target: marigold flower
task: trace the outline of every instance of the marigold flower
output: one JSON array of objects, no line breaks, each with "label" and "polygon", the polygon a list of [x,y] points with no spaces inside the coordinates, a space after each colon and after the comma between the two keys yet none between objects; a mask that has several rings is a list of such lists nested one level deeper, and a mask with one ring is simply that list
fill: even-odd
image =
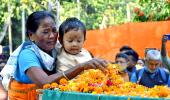
[{"label": "marigold flower", "polygon": [[[107,73],[104,73],[100,70],[96,69],[92,69],[86,70],[75,78],[71,80],[68,81],[64,78],[62,78],[59,82],[60,86],[56,83],[46,84],[42,87],[45,89],[50,88],[57,87],[62,91],[70,91],[85,92],[95,94],[101,94],[118,95],[131,96],[150,97],[170,97],[170,90],[168,87],[164,86],[155,86],[154,88],[150,88],[137,84],[129,82],[125,82],[118,72],[118,65],[116,64],[109,64],[107,68]],[[128,99],[130,99],[129,97]]]},{"label": "marigold flower", "polygon": [[100,87],[95,87],[94,89],[94,93],[95,92],[99,94],[103,92],[103,89]]},{"label": "marigold flower", "polygon": [[59,89],[62,91],[67,91],[68,90],[68,86],[64,85],[59,85]]},{"label": "marigold flower", "polygon": [[43,89],[47,89],[52,87],[51,86],[50,84],[45,84],[44,86],[43,84]]},{"label": "marigold flower", "polygon": [[69,82],[64,78],[62,78],[61,80],[60,78],[59,84],[64,85],[65,85]]},{"label": "marigold flower", "polygon": [[52,82],[54,83],[51,83],[51,88],[58,88],[58,84],[56,82]]}]

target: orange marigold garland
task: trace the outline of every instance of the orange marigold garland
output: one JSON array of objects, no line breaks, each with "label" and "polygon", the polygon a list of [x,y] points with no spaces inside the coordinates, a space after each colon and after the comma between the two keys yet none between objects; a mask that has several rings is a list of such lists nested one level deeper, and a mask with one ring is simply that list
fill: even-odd
[{"label": "orange marigold garland", "polygon": [[[57,87],[62,91],[72,91],[89,93],[96,94],[103,94],[125,96],[132,96],[151,97],[170,97],[170,89],[166,86],[156,86],[153,88],[148,88],[144,86],[137,84],[129,82],[125,82],[118,72],[119,72],[119,66],[116,64],[109,64],[107,68],[107,69],[106,73],[104,73],[100,70],[96,69],[92,69],[86,70],[75,78],[71,80],[67,81],[67,80],[63,78],[59,81],[59,85],[55,87]],[[50,84],[46,84],[43,88],[45,89],[50,87],[55,88],[53,87],[48,85]]]}]

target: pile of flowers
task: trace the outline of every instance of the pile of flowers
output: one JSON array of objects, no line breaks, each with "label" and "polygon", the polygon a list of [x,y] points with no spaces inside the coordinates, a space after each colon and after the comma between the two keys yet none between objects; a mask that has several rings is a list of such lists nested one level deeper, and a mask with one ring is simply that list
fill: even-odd
[{"label": "pile of flowers", "polygon": [[119,74],[119,66],[115,64],[111,64],[107,67],[107,71],[106,72],[102,72],[101,70],[96,69],[92,69],[86,70],[75,78],[71,80],[67,80],[63,78],[59,81],[59,86],[57,83],[53,83],[44,85],[43,89],[52,88],[58,88],[62,91],[72,91],[89,93],[96,94],[105,94],[109,95],[128,96],[132,96],[151,97],[157,97],[155,98],[162,97],[170,97],[170,89],[166,86],[156,86],[153,88],[148,88],[144,86],[137,84],[129,82],[125,82],[121,76]]}]

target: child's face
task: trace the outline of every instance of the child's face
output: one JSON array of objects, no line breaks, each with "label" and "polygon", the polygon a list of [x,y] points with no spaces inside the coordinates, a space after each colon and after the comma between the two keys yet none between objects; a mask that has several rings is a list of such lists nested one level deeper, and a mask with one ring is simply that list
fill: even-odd
[{"label": "child's face", "polygon": [[138,65],[143,66],[144,66],[144,63],[140,58],[137,62]]},{"label": "child's face", "polygon": [[84,33],[80,30],[72,30],[68,31],[68,32],[64,34],[63,39],[63,44],[64,48],[66,51],[66,52],[75,55],[73,54],[78,54],[80,52],[84,42],[85,36],[84,38]]},{"label": "child's face", "polygon": [[128,65],[128,62],[125,58],[119,57],[117,58],[116,58],[115,62],[121,66],[121,67],[125,67],[125,69]]}]

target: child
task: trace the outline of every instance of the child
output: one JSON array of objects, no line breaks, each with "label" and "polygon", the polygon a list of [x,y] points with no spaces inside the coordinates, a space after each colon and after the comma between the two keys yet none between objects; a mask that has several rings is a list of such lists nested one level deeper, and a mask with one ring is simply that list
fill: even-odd
[{"label": "child", "polygon": [[59,42],[60,42],[62,46],[58,56],[57,63],[57,71],[62,72],[74,67],[76,64],[85,62],[91,60],[92,58],[91,54],[86,50],[87,49],[82,48],[85,40],[86,38],[86,30],[85,26],[81,21],[76,18],[68,18],[60,25],[59,30]]},{"label": "child", "polygon": [[145,62],[144,59],[139,58],[137,62],[136,67],[137,70],[141,69],[145,66]]},{"label": "child", "polygon": [[124,81],[129,82],[129,76],[127,72],[126,71],[127,66],[128,68],[129,58],[128,60],[128,55],[127,55],[123,53],[119,53],[116,55],[115,62],[116,64],[120,65],[119,71],[121,72],[119,72],[121,76],[124,80]]}]

